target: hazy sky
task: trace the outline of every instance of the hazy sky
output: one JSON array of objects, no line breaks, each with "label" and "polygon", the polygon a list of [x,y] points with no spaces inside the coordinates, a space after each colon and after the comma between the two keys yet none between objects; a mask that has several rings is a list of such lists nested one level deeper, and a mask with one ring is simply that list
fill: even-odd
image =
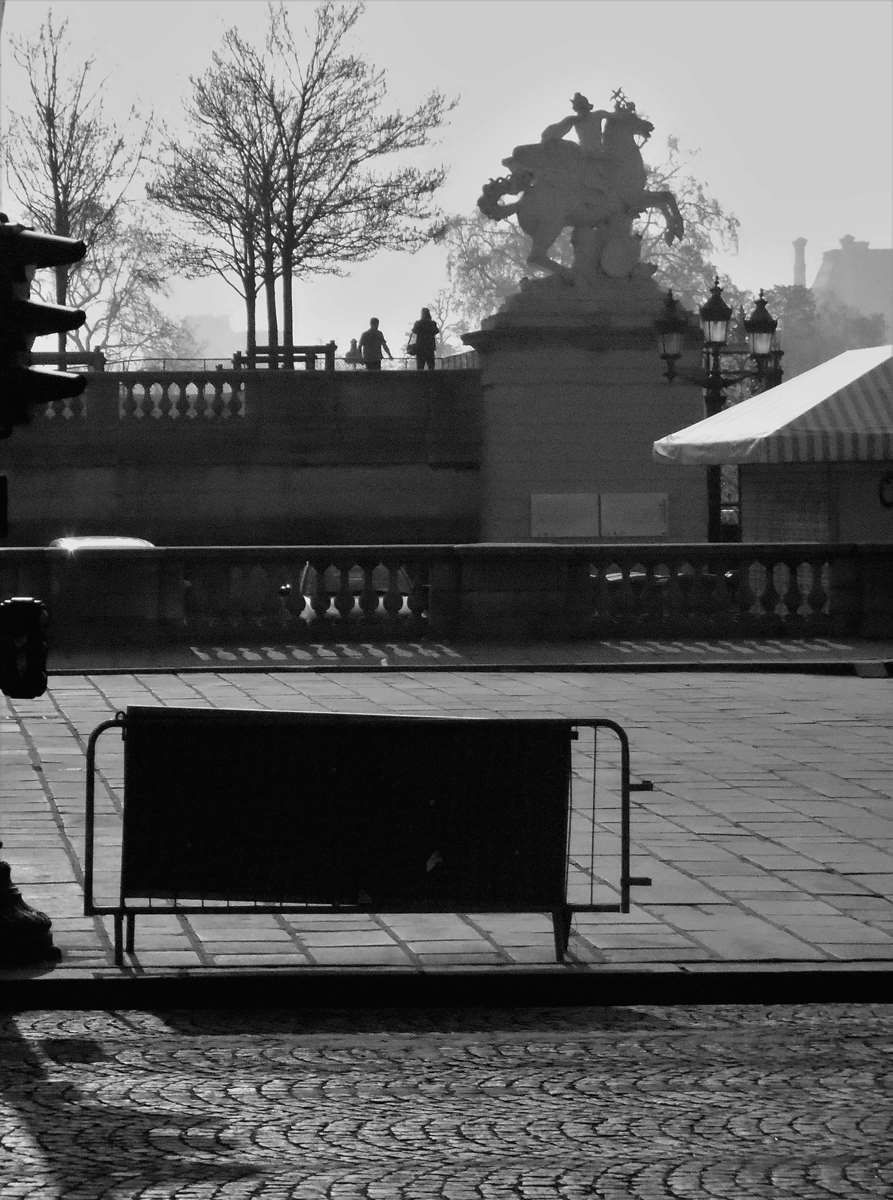
[{"label": "hazy sky", "polygon": [[[807,282],[812,282],[824,251],[836,247],[844,234],[887,248],[893,236],[893,3],[886,0],[479,0],[371,0],[357,28],[356,48],[387,73],[391,105],[412,108],[434,87],[461,100],[437,146],[420,158],[420,166],[443,161],[451,170],[440,201],[448,211],[471,213],[483,182],[504,172],[500,162],[516,144],[537,140],[544,126],[570,113],[569,98],[579,89],[598,107],[610,107],[610,92],[620,85],[656,126],[645,161],[661,162],[667,135],[675,134],[684,148],[698,151],[694,170],[723,206],[742,220],[739,251],[719,256],[718,265],[746,289],[792,282],[793,238],[807,237]],[[96,77],[107,76],[106,110],[123,117],[133,102],[175,125],[191,74],[202,72],[227,26],[261,34],[267,10],[263,1],[206,3],[195,0],[69,0],[52,5],[56,17],[68,17],[74,46],[96,58]],[[444,281],[443,251],[433,246],[414,256],[381,255],[343,277],[299,286],[297,341],[336,341],[343,350],[377,314],[395,353],[404,345],[406,330]],[[7,0],[3,34],[3,107],[21,108],[25,102],[21,73],[11,57],[10,38],[34,36],[48,8],[36,0]],[[218,281],[176,285],[169,307],[177,314],[220,313],[245,326],[240,299]],[[295,27],[311,23],[314,4],[290,2]],[[11,217],[17,213],[7,190],[4,201]]]}]

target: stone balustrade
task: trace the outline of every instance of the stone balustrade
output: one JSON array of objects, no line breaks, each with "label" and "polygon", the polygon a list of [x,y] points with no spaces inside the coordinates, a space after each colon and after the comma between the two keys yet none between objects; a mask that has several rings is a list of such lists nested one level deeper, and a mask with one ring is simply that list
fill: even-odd
[{"label": "stone balustrade", "polygon": [[85,550],[71,554],[61,549],[0,548],[0,596],[35,595],[49,604],[56,645],[208,639],[266,639],[355,641],[431,637],[543,640],[612,637],[893,636],[893,547],[877,545],[455,545],[417,545],[170,547],[141,550]]},{"label": "stone balustrade", "polygon": [[192,371],[156,371],[108,372],[96,377],[91,375],[89,388],[80,396],[48,403],[36,415],[37,433],[46,422],[58,425],[107,423],[114,410],[118,422],[183,422],[225,421],[246,416],[246,371],[196,369]]},{"label": "stone balustrade", "polygon": [[142,372],[123,374],[117,378],[118,416],[120,421],[180,421],[184,422],[225,421],[244,419],[246,412],[246,388],[244,374],[235,372],[179,372],[159,377],[158,373]]}]

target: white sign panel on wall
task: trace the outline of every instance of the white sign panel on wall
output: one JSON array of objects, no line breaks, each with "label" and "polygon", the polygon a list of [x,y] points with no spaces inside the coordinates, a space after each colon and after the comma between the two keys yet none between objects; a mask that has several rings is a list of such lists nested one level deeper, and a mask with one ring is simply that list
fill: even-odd
[{"label": "white sign panel on wall", "polygon": [[666,493],[602,493],[600,497],[601,522],[600,527],[602,537],[617,538],[666,535],[668,528],[668,497]]},{"label": "white sign panel on wall", "polygon": [[594,493],[571,493],[567,494],[530,494],[530,536],[538,538],[570,538],[587,539],[599,536],[599,495]]}]

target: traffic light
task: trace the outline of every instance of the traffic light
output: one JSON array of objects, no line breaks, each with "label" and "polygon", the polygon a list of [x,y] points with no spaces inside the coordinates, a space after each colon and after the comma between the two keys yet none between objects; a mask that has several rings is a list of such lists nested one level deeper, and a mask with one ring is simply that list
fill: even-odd
[{"label": "traffic light", "polygon": [[47,638],[48,612],[41,600],[28,597],[13,597],[0,602],[0,691],[11,698],[32,699],[43,695],[47,687]]},{"label": "traffic light", "polygon": [[86,247],[83,241],[41,233],[8,223],[5,214],[0,213],[0,438],[9,437],[15,425],[28,423],[32,406],[79,395],[86,385],[86,376],[32,367],[30,353],[35,337],[56,334],[77,328],[86,320],[85,312],[61,306],[29,301],[30,283],[35,270],[66,265],[80,261],[85,256]]}]

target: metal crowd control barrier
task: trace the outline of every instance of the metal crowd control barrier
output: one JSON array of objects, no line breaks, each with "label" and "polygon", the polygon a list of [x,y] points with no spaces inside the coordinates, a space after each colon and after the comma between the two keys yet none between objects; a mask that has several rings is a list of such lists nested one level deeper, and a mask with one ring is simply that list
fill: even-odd
[{"label": "metal crowd control barrier", "polygon": [[[133,706],[95,728],[87,743],[85,915],[113,916],[115,963],[133,951],[138,914],[396,912],[540,912],[551,913],[557,960],[563,962],[575,912],[629,912],[631,887],[651,882],[630,876],[630,792],[651,789],[651,782],[630,785],[628,736],[618,724],[605,719],[428,717]],[[124,791],[117,903],[103,904],[95,899],[97,741],[104,732],[118,728],[124,742]],[[610,774],[612,800],[606,815],[597,809],[598,783]],[[599,735],[607,732],[617,743],[608,766],[599,761]],[[618,866],[616,883],[601,876],[597,858]],[[576,797],[591,772],[593,788],[582,804]],[[591,729],[591,763],[580,737]],[[100,866],[104,878],[112,867],[105,848]],[[574,770],[574,742],[584,769]],[[596,899],[605,888],[611,899]]]}]

